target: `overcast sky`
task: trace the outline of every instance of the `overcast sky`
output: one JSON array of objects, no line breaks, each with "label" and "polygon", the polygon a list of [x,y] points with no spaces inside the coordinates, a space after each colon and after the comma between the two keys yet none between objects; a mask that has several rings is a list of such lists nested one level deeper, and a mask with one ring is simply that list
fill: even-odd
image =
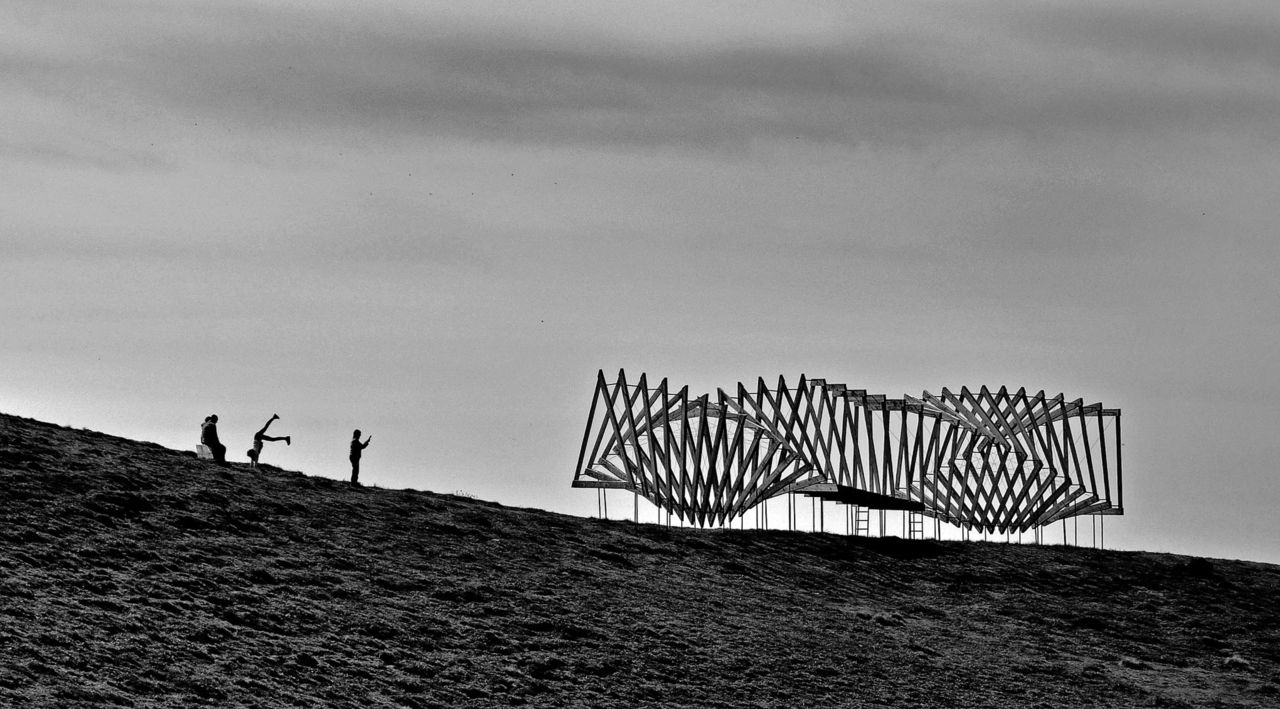
[{"label": "overcast sky", "polygon": [[578,514],[595,513],[595,493],[569,488],[597,370],[664,377],[699,392],[802,373],[893,396],[982,384],[1063,393],[1123,410],[1126,516],[1108,520],[1108,546],[1280,562],[1280,285],[1280,5],[1265,2],[855,3],[628,3],[76,2],[0,0],[0,411],[191,449],[204,416],[217,412],[232,460],[242,460],[252,434],[274,411],[294,445],[268,444],[263,462],[343,478],[351,429],[373,434],[361,478],[378,485],[436,490]]}]

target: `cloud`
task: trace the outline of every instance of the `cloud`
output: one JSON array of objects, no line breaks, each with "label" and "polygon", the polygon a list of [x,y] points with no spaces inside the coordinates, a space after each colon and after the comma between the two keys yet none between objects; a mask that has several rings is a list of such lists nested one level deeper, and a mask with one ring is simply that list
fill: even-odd
[{"label": "cloud", "polygon": [[0,238],[0,254],[15,261],[66,262],[95,262],[104,263],[119,262],[148,263],[155,261],[187,262],[202,252],[198,246],[161,235],[149,235],[134,231],[126,232],[113,228],[67,227],[12,228]]},{"label": "cloud", "polygon": [[24,162],[55,166],[86,167],[109,172],[155,171],[172,169],[172,164],[157,153],[105,144],[97,141],[67,140],[64,135],[61,140],[11,140],[0,137],[0,156]]},{"label": "cloud", "polygon": [[[305,11],[212,6],[180,17],[161,6],[145,6],[148,17],[129,23],[109,21],[95,61],[18,71],[31,91],[60,92],[69,99],[94,85],[110,84],[118,101],[159,104],[168,110],[264,131],[332,130],[541,144],[741,150],[762,141],[800,140],[823,144],[911,143],[1015,134],[1045,136],[1080,130],[1127,134],[1226,128],[1268,134],[1280,96],[1271,72],[1241,72],[1242,65],[1272,66],[1277,59],[1267,31],[1243,22],[1198,22],[1191,16],[1169,19],[1156,8],[1032,6],[1002,16],[997,5],[958,10],[969,22],[911,22],[867,32],[853,30],[792,42],[733,40],[696,42],[660,36],[612,38],[598,28],[513,33],[508,26],[414,20],[393,14],[355,14],[351,9]],[[94,101],[113,100],[96,91]]]},{"label": "cloud", "polygon": [[1263,69],[1280,69],[1280,46],[1275,39],[1280,32],[1280,18],[1271,2],[1245,2],[1236,1],[1210,5],[1199,2],[1165,2],[1158,10],[1145,3],[1081,2],[1042,5],[1030,12],[1024,3],[996,4],[978,13],[983,22],[1005,27],[1038,43],[1091,50],[1113,56],[1238,72],[1251,66]]},{"label": "cloud", "polygon": [[288,128],[295,125],[536,143],[715,146],[740,145],[761,138],[844,142],[868,137],[891,121],[882,120],[909,107],[914,115],[938,115],[956,100],[942,77],[935,77],[914,57],[877,47],[805,50],[733,48],[705,52],[692,49],[673,53],[646,47],[584,49],[571,42],[560,43],[480,34],[428,40],[373,33],[349,42],[340,54],[321,44],[264,36],[233,44],[210,40],[154,45],[130,72],[130,85],[184,111],[211,114],[259,128]]}]

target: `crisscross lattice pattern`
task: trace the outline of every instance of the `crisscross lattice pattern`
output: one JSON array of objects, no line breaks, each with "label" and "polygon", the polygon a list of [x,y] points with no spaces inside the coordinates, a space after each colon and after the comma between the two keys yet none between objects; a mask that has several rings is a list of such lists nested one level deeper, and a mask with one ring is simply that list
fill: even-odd
[{"label": "crisscross lattice pattern", "polygon": [[616,488],[635,491],[660,507],[695,525],[723,524],[773,496],[797,492],[870,508],[913,510],[959,526],[995,532],[1022,531],[1080,514],[1121,514],[1120,411],[1037,392],[961,388],[895,399],[804,376],[791,388],[781,376],[773,388],[760,378],[753,390],[739,383],[734,394],[690,396],[687,386],[673,392],[665,379],[652,388],[643,374],[631,385],[622,370],[612,385],[600,371],[573,483],[575,487]]}]

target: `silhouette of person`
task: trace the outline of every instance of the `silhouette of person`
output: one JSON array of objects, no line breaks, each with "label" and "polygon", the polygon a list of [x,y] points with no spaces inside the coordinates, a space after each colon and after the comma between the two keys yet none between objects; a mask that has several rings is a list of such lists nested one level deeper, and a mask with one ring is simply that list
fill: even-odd
[{"label": "silhouette of person", "polygon": [[287,445],[291,445],[291,436],[287,436],[275,437],[266,435],[266,431],[273,422],[279,418],[278,414],[273,414],[272,416],[261,429],[254,434],[253,439],[253,447],[246,453],[250,459],[250,467],[256,469],[264,441],[285,441]]},{"label": "silhouette of person", "polygon": [[359,485],[358,479],[360,459],[364,448],[368,446],[371,440],[371,435],[362,443],[360,442],[361,430],[354,430],[352,439],[350,445],[350,451],[349,458],[352,468],[351,485]]},{"label": "silhouette of person", "polygon": [[214,414],[207,417],[201,427],[201,443],[209,447],[214,459],[218,463],[226,463],[225,459],[226,447],[219,441],[216,424],[219,418]]}]

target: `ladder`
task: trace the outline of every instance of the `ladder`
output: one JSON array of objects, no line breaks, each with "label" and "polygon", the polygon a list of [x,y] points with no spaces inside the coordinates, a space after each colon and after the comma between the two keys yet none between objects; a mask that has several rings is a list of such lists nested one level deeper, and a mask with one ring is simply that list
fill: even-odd
[{"label": "ladder", "polygon": [[925,539],[924,528],[924,515],[916,511],[910,511],[908,514],[908,539]]},{"label": "ladder", "polygon": [[870,516],[870,509],[860,506],[855,505],[853,508],[854,512],[854,536],[869,536]]}]

